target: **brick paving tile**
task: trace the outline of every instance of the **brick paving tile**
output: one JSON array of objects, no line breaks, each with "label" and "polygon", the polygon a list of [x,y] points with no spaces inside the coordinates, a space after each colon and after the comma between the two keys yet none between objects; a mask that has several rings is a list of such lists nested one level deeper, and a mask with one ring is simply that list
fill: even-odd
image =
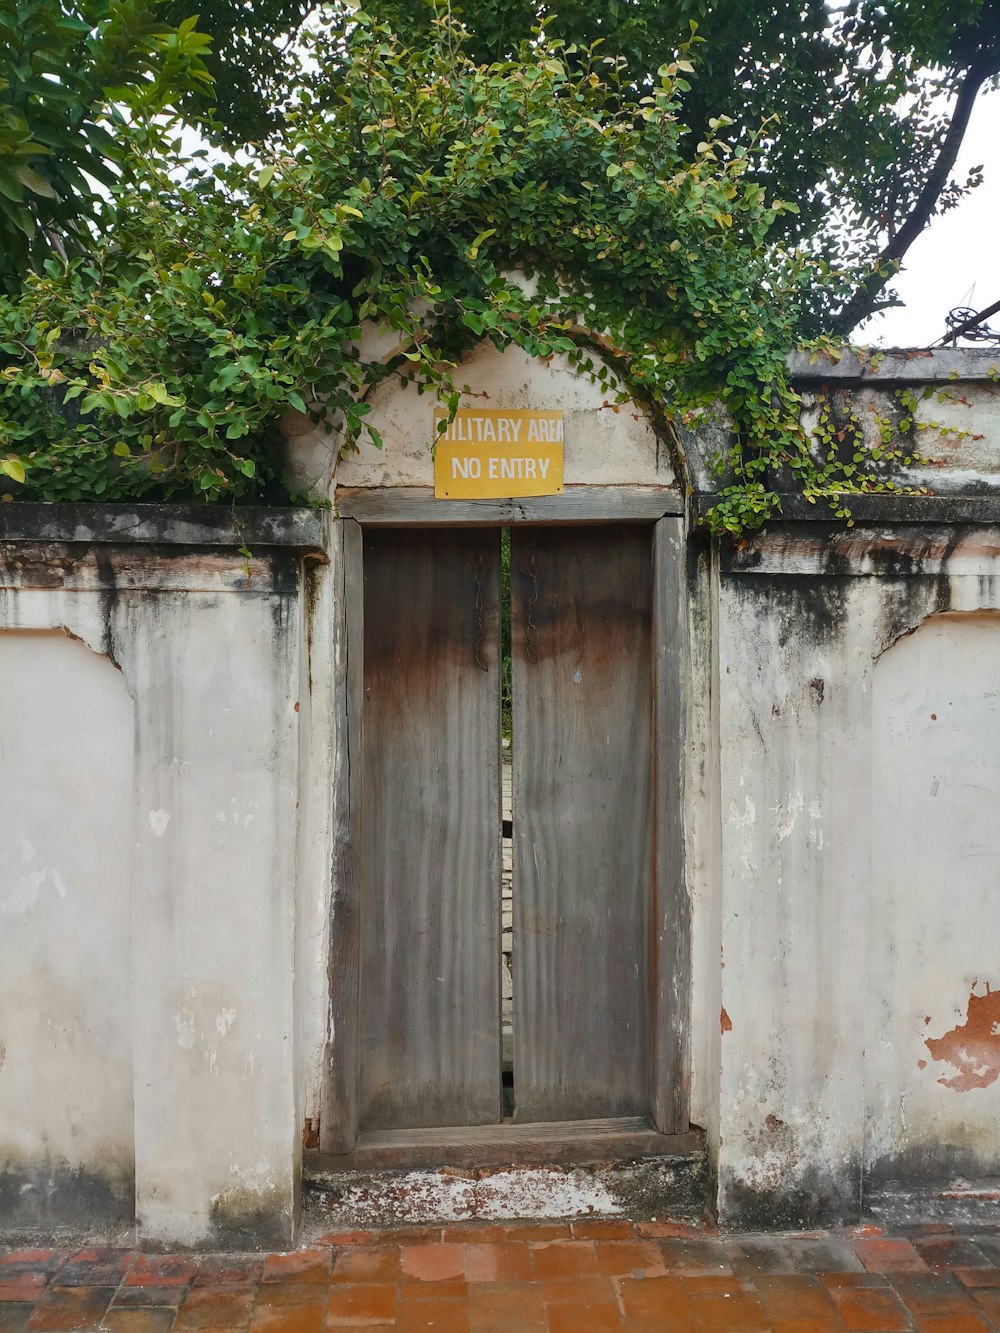
[{"label": "brick paving tile", "polygon": [[9,1279],[0,1276],[0,1303],[9,1302],[21,1302],[37,1300],[39,1295],[46,1287],[48,1279],[44,1272],[23,1272]]},{"label": "brick paving tile", "polygon": [[906,1239],[881,1237],[870,1239],[862,1239],[855,1242],[854,1249],[866,1270],[877,1273],[890,1273],[904,1271],[926,1272],[927,1265],[912,1244]]},{"label": "brick paving tile", "polygon": [[912,1243],[923,1260],[931,1267],[952,1269],[957,1268],[993,1267],[992,1260],[970,1238],[944,1235],[923,1238],[913,1238]]},{"label": "brick paving tile", "polygon": [[183,1256],[167,1255],[149,1255],[139,1254],[126,1273],[124,1281],[127,1286],[186,1286],[192,1281],[198,1267],[197,1261]]},{"label": "brick paving tile", "polygon": [[530,1280],[532,1275],[531,1253],[528,1246],[522,1243],[506,1241],[498,1244],[470,1244],[465,1246],[465,1278],[470,1283],[504,1283]]},{"label": "brick paving tile", "polygon": [[765,1312],[773,1320],[806,1319],[829,1320],[835,1317],[835,1308],[828,1292],[814,1276],[802,1274],[762,1276],[755,1281],[755,1289],[757,1298]]},{"label": "brick paving tile", "polygon": [[377,1234],[376,1240],[383,1243],[395,1243],[402,1245],[435,1244],[441,1242],[442,1238],[443,1228],[439,1226],[435,1227],[425,1226],[401,1228],[396,1230],[386,1230]]},{"label": "brick paving tile", "polygon": [[784,1239],[795,1270],[799,1272],[862,1272],[863,1265],[846,1239],[830,1236],[822,1237],[792,1236]]},{"label": "brick paving tile", "polygon": [[1000,1269],[994,1268],[969,1268],[959,1267],[954,1270],[954,1277],[964,1286],[971,1288],[1000,1288]]},{"label": "brick paving tile", "polygon": [[333,1283],[348,1282],[385,1282],[398,1280],[400,1270],[400,1253],[398,1245],[381,1245],[355,1246],[334,1253],[332,1279]]},{"label": "brick paving tile", "polygon": [[262,1284],[256,1292],[255,1309],[265,1307],[313,1306],[324,1309],[327,1303],[328,1289],[325,1284],[296,1282]]},{"label": "brick paving tile", "polygon": [[643,1221],[636,1223],[636,1231],[640,1237],[655,1239],[704,1239],[706,1234],[706,1228],[693,1225],[668,1222],[660,1222],[653,1220],[647,1222]]},{"label": "brick paving tile", "polygon": [[393,1283],[366,1283],[362,1284],[345,1284],[331,1287],[328,1300],[327,1319],[328,1327],[364,1327],[371,1324],[393,1322],[397,1312],[397,1285]]},{"label": "brick paving tile", "polygon": [[191,1289],[178,1314],[175,1327],[178,1333],[191,1333],[195,1330],[234,1328],[248,1324],[254,1300],[254,1292],[231,1287],[217,1289],[196,1287]]},{"label": "brick paving tile", "polygon": [[759,1303],[753,1296],[743,1293],[733,1293],[721,1295],[696,1295],[691,1297],[689,1302],[696,1329],[701,1333],[769,1333],[770,1322]]},{"label": "brick paving tile", "polygon": [[747,1275],[777,1273],[789,1273],[795,1270],[789,1247],[784,1240],[774,1237],[755,1237],[725,1244],[725,1251],[733,1272]]},{"label": "brick paving tile", "polygon": [[545,1329],[547,1320],[541,1293],[536,1287],[510,1284],[496,1284],[482,1283],[469,1288],[469,1310],[472,1329],[477,1333],[511,1333],[515,1330]]},{"label": "brick paving tile", "polygon": [[634,1239],[637,1233],[635,1223],[623,1220],[606,1220],[589,1219],[571,1223],[571,1232],[574,1239],[607,1240],[623,1240]]},{"label": "brick paving tile", "polygon": [[0,1305],[0,1333],[26,1333],[28,1319],[35,1308],[33,1304],[9,1304]]},{"label": "brick paving tile", "polygon": [[251,1333],[321,1333],[325,1325],[326,1311],[324,1304],[313,1303],[285,1306],[263,1305],[258,1303],[254,1309],[249,1328]]},{"label": "brick paving tile", "polygon": [[315,1248],[296,1252],[268,1255],[265,1261],[261,1280],[263,1284],[278,1282],[326,1283],[329,1275],[331,1263],[331,1254],[329,1248]]},{"label": "brick paving tile", "polygon": [[609,1276],[619,1276],[648,1277],[664,1275],[666,1270],[661,1249],[652,1241],[605,1241],[597,1244],[597,1262],[599,1272]]},{"label": "brick paving tile", "polygon": [[66,1250],[33,1248],[13,1250],[0,1257],[0,1280],[8,1280],[17,1273],[32,1272],[52,1274],[69,1258]]},{"label": "brick paving tile", "polygon": [[622,1309],[627,1320],[653,1320],[660,1318],[677,1320],[680,1316],[693,1324],[690,1307],[684,1284],[674,1277],[641,1279],[623,1278],[617,1283]]},{"label": "brick paving tile", "polygon": [[176,1285],[166,1286],[154,1286],[150,1285],[136,1286],[123,1285],[117,1291],[113,1299],[114,1307],[142,1308],[163,1307],[178,1307],[186,1297],[188,1287]]},{"label": "brick paving tile", "polygon": [[971,1292],[979,1309],[1000,1329],[1000,1289],[980,1289]]},{"label": "brick paving tile", "polygon": [[109,1305],[114,1289],[110,1287],[92,1288],[77,1286],[65,1288],[49,1288],[38,1303],[28,1321],[28,1329],[51,1332],[87,1328],[98,1322]]},{"label": "brick paving tile", "polygon": [[505,1239],[505,1229],[502,1225],[487,1223],[461,1223],[443,1228],[441,1238],[443,1242],[461,1244],[490,1243],[499,1243]]},{"label": "brick paving tile", "polygon": [[770,1327],[771,1333],[842,1333],[843,1325],[838,1317],[834,1316],[828,1319],[818,1318],[810,1318],[780,1319],[773,1321]]},{"label": "brick paving tile", "polygon": [[401,1250],[401,1272],[404,1280],[423,1282],[435,1282],[464,1277],[465,1248],[458,1244],[440,1242],[436,1244],[404,1244]]},{"label": "brick paving tile", "polygon": [[981,1251],[990,1258],[993,1263],[1000,1266],[1000,1235],[990,1234],[973,1234],[971,1238]]},{"label": "brick paving tile", "polygon": [[614,1280],[602,1277],[590,1276],[579,1278],[562,1278],[550,1279],[538,1284],[542,1298],[547,1306],[578,1303],[591,1303],[596,1304],[617,1300],[617,1290]]},{"label": "brick paving tile", "polygon": [[112,1308],[101,1321],[100,1328],[108,1333],[170,1333],[173,1322],[173,1311],[164,1309],[119,1308]]},{"label": "brick paving tile", "polygon": [[885,1275],[861,1271],[857,1272],[833,1272],[817,1274],[819,1280],[826,1288],[841,1287],[888,1288],[889,1280]]},{"label": "brick paving tile", "polygon": [[397,1333],[423,1333],[426,1329],[432,1333],[471,1333],[471,1317],[467,1300],[423,1295],[401,1304],[396,1323]]},{"label": "brick paving tile", "polygon": [[532,1244],[530,1248],[535,1276],[539,1280],[558,1278],[583,1277],[596,1274],[598,1270],[595,1242],[589,1241],[570,1241],[554,1240]]},{"label": "brick paving tile", "polygon": [[907,1273],[892,1274],[892,1285],[905,1305],[916,1314],[931,1313],[961,1312],[975,1310],[975,1304],[969,1293],[948,1274],[936,1273],[919,1274]]},{"label": "brick paving tile", "polygon": [[829,1292],[837,1308],[838,1315],[846,1329],[866,1333],[894,1333],[898,1330],[909,1330],[912,1325],[907,1313],[892,1291],[857,1287],[831,1287]]},{"label": "brick paving tile", "polygon": [[252,1289],[258,1284],[262,1272],[264,1261],[263,1256],[242,1258],[225,1255],[210,1255],[202,1258],[195,1275],[193,1284],[196,1289],[203,1287],[218,1287]]},{"label": "brick paving tile", "polygon": [[988,1333],[990,1326],[985,1319],[976,1314],[953,1314],[925,1315],[918,1318],[915,1326],[919,1333]]},{"label": "brick paving tile", "polygon": [[53,1280],[59,1287],[82,1286],[90,1287],[105,1286],[116,1286],[121,1281],[132,1261],[132,1255],[129,1251],[103,1248],[91,1248],[78,1251],[70,1256],[58,1269]]},{"label": "brick paving tile", "polygon": [[616,1301],[611,1301],[552,1305],[548,1310],[548,1333],[615,1333],[624,1328],[623,1321]]},{"label": "brick paving tile", "polygon": [[358,1244],[367,1245],[377,1243],[380,1239],[380,1234],[373,1231],[351,1230],[326,1233],[317,1239],[317,1244],[327,1246],[342,1246]]},{"label": "brick paving tile", "polygon": [[679,1275],[712,1274],[730,1274],[732,1270],[723,1242],[712,1240],[664,1240],[660,1245],[665,1265],[669,1271]]},{"label": "brick paving tile", "polygon": [[572,1235],[570,1224],[544,1223],[523,1223],[521,1224],[506,1224],[505,1229],[507,1239],[514,1241],[520,1241],[535,1243],[562,1239],[567,1240],[571,1239]]}]

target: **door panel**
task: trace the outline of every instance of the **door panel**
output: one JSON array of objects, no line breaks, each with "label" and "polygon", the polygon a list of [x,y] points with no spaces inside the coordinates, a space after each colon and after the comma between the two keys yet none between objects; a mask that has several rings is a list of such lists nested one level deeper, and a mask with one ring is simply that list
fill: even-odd
[{"label": "door panel", "polygon": [[610,526],[513,530],[511,540],[513,741],[514,966],[514,1090],[517,1121],[565,1120],[647,1114],[649,1107],[651,812],[651,536],[648,527]]},{"label": "door panel", "polygon": [[500,797],[499,532],[495,530],[368,530],[364,537],[364,652],[361,1002],[361,1128],[372,1129],[495,1123],[500,1112]]}]

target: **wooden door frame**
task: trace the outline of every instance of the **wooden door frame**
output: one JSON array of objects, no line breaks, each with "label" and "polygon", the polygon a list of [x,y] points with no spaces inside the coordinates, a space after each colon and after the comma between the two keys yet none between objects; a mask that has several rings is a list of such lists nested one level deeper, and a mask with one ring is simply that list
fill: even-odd
[{"label": "wooden door frame", "polygon": [[[360,1058],[361,875],[357,862],[361,814],[361,718],[363,702],[363,535],[366,528],[636,523],[651,527],[653,571],[652,645],[653,663],[651,803],[653,838],[652,867],[650,1114],[652,1129],[621,1125],[620,1156],[684,1150],[689,1128],[690,914],[685,872],[684,837],[687,677],[686,568],[682,497],[676,489],[651,486],[575,486],[557,495],[518,500],[439,501],[431,488],[338,488],[333,536],[338,577],[333,632],[333,684],[337,716],[333,776],[332,920],[328,971],[330,1018],[321,1114],[320,1149],[348,1165],[358,1158]],[[509,1145],[545,1139],[544,1128],[503,1126],[494,1131],[476,1130],[470,1149],[485,1162],[490,1156],[489,1133],[495,1133]],[[448,1131],[410,1131],[412,1164],[439,1149],[449,1138]],[[601,1152],[613,1155],[612,1142],[605,1141]],[[562,1140],[552,1139],[553,1155]]]}]

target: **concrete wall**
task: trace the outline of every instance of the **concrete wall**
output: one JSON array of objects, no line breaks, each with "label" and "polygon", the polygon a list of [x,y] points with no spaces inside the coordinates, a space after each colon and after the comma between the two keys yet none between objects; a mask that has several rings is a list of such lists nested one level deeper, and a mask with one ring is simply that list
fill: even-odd
[{"label": "concrete wall", "polygon": [[[343,528],[304,510],[231,518],[206,511],[92,510],[0,505],[0,1229],[101,1217],[151,1243],[230,1245],[292,1242],[304,1135],[314,1135],[332,1046],[330,956],[343,890],[347,618]],[[722,1219],[733,1224],[795,1224],[857,1218],[880,1191],[927,1189],[996,1172],[1000,1116],[1000,967],[997,963],[1000,745],[995,669],[1000,643],[1000,476],[989,469],[1000,421],[990,365],[946,358],[820,368],[846,401],[897,404],[900,385],[956,395],[938,406],[975,420],[975,447],[936,498],[858,501],[859,527],[848,530],[788,501],[786,520],[740,547],[713,545],[689,523],[687,627],[678,645],[687,681],[683,892],[690,902],[691,1120],[706,1129]],[[465,366],[472,403],[564,408],[567,485],[679,486],[662,443],[638,412],[618,409],[563,366],[484,349]],[[300,478],[336,499],[336,487],[430,487],[433,401],[386,384],[375,397],[373,418],[387,442],[338,459],[339,439],[302,422],[289,447]],[[717,447],[726,423],[708,419],[685,443],[692,456],[690,517],[711,500],[702,453]],[[801,366],[803,393],[819,393],[821,372]]]},{"label": "concrete wall", "polygon": [[721,848],[720,873],[722,982],[718,1161],[720,1214],[732,1223],[797,1225],[857,1218],[875,1190],[945,1185],[958,1173],[975,1178],[995,1174],[1000,1120],[1000,1027],[997,1009],[1000,845],[995,814],[1000,791],[995,700],[1000,597],[1000,529],[897,529],[838,532],[813,528],[779,531],[722,554],[718,600]]},{"label": "concrete wall", "polygon": [[4,779],[0,957],[0,1126],[0,1226],[78,1219],[128,1223],[133,1208],[142,1240],[209,1245],[289,1242],[295,1213],[299,1135],[293,1052],[293,931],[296,873],[299,674],[298,559],[284,552],[246,562],[235,550],[70,544],[15,543],[0,549],[0,746]]},{"label": "concrete wall", "polygon": [[134,709],[122,676],[109,659],[58,631],[0,631],[0,970],[0,1213],[25,1226],[75,1219],[122,1225],[132,1219],[134,1190],[134,1125],[130,964],[132,937],[131,880]]}]

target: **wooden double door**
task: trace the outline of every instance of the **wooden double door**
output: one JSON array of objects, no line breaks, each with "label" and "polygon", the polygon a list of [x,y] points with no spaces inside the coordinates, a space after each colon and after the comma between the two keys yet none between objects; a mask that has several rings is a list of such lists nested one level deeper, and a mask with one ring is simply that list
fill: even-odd
[{"label": "wooden double door", "polygon": [[[356,1125],[364,1132],[646,1117],[661,1130],[679,1129],[656,1115],[656,1079],[662,1078],[657,927],[663,909],[655,882],[655,525],[640,524],[511,528],[507,573],[500,529],[365,529],[362,540],[363,646],[360,699],[361,801],[357,856]],[[501,1049],[502,685],[508,635],[512,780],[513,998],[512,1098],[503,1102]]]}]

